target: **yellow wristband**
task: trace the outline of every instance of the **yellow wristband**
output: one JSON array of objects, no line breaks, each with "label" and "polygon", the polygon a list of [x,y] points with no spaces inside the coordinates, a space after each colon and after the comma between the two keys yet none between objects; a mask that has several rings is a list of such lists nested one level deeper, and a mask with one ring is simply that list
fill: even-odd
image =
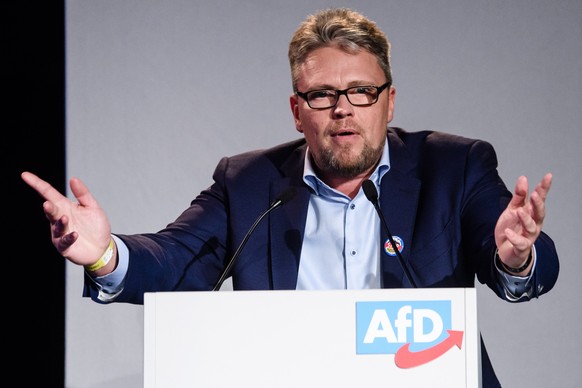
[{"label": "yellow wristband", "polygon": [[107,265],[111,259],[113,255],[114,249],[114,243],[113,239],[111,239],[108,247],[103,254],[96,263],[93,264],[89,266],[85,266],[86,270],[93,272]]}]

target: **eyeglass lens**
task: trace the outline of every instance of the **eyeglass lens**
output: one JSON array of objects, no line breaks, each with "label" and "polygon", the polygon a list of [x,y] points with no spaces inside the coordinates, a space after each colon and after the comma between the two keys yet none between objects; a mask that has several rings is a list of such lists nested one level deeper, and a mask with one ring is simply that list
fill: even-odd
[{"label": "eyeglass lens", "polygon": [[311,108],[318,109],[328,108],[336,105],[340,95],[344,94],[352,105],[359,106],[366,105],[370,105],[376,102],[378,97],[378,88],[374,86],[359,86],[341,90],[318,90],[307,92],[307,101]]}]

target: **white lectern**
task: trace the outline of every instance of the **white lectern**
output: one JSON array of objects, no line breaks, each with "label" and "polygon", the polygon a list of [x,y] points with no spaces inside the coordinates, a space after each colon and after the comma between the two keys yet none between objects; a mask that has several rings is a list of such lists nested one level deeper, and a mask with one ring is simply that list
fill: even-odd
[{"label": "white lectern", "polygon": [[144,321],[144,388],[192,388],[251,387],[255,388],[318,387],[417,387],[480,388],[480,340],[477,322],[476,293],[474,288],[442,289],[393,289],[345,291],[245,291],[149,293],[145,295]]}]

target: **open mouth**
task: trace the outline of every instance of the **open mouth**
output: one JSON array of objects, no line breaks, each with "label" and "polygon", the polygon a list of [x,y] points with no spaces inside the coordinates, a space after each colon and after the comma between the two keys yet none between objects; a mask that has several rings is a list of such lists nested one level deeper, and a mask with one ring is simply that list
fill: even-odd
[{"label": "open mouth", "polygon": [[355,134],[355,132],[353,131],[347,130],[343,130],[341,131],[337,131],[331,134],[332,137],[345,136],[350,136]]}]

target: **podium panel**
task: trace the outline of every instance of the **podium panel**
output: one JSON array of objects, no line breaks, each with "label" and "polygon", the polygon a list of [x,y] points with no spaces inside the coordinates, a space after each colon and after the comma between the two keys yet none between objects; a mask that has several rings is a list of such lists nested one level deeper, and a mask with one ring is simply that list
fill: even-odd
[{"label": "podium panel", "polygon": [[372,290],[175,292],[146,293],[144,305],[144,388],[193,388],[251,387],[255,388],[342,387],[383,386],[387,387],[480,388],[480,340],[477,323],[476,292],[473,288],[445,289],[390,289]]}]

